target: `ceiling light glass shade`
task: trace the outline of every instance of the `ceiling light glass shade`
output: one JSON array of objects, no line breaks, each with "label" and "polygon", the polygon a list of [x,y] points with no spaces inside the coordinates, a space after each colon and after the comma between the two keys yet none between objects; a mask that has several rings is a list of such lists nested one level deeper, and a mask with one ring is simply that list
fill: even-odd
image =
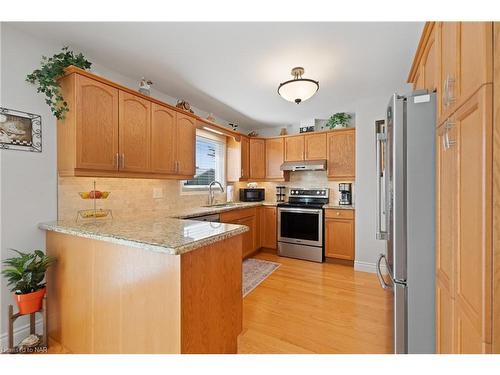
[{"label": "ceiling light glass shade", "polygon": [[312,97],[319,89],[319,82],[309,79],[302,78],[302,74],[304,73],[304,69],[299,67],[292,69],[292,74],[295,78],[291,80],[284,82],[279,85],[278,90],[279,95],[283,97],[286,101],[294,102],[298,104]]}]

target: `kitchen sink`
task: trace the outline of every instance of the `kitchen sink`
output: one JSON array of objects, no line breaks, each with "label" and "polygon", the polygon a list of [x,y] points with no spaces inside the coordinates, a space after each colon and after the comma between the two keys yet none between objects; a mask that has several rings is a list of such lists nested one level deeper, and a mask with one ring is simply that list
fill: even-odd
[{"label": "kitchen sink", "polygon": [[204,207],[213,207],[217,208],[218,207],[222,208],[227,207],[233,207],[238,206],[238,203],[230,202],[232,203],[220,203],[209,205],[201,206]]}]

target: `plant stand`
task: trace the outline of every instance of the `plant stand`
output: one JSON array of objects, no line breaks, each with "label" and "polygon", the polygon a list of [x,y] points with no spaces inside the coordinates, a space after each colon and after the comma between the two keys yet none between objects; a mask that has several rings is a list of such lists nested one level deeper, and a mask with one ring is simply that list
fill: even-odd
[{"label": "plant stand", "polygon": [[8,305],[8,347],[7,352],[12,354],[17,353],[35,353],[46,352],[48,347],[47,315],[46,296],[44,296],[42,304],[42,308],[39,310],[30,314],[30,334],[36,334],[35,317],[37,313],[41,313],[43,322],[43,335],[37,335],[41,338],[41,342],[35,347],[31,347],[26,351],[19,351],[19,347],[14,345],[14,322],[20,317],[27,314],[13,313],[13,305]]}]

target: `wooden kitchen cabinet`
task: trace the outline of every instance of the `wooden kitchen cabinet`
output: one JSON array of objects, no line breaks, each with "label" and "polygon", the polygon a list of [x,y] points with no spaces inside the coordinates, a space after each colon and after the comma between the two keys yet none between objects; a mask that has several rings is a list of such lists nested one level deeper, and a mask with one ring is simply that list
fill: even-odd
[{"label": "wooden kitchen cabinet", "polygon": [[234,182],[245,181],[249,179],[250,175],[249,138],[242,136],[239,140],[232,137],[227,138],[226,148],[227,164],[227,174],[226,178],[228,182]]},{"label": "wooden kitchen cabinet", "polygon": [[355,128],[348,128],[327,133],[327,150],[328,154],[327,163],[327,175],[329,179],[344,180],[355,180]]},{"label": "wooden kitchen cabinet", "polygon": [[297,136],[293,136],[285,137],[285,152],[284,161],[303,161],[305,156],[304,149],[304,135],[299,135]]},{"label": "wooden kitchen cabinet", "polygon": [[260,237],[261,241],[260,246],[264,248],[273,249],[277,249],[277,211],[276,207],[272,206],[260,206]]},{"label": "wooden kitchen cabinet", "polygon": [[241,137],[241,180],[246,180],[250,178],[250,143],[249,138],[245,137]]},{"label": "wooden kitchen cabinet", "polygon": [[436,353],[441,354],[451,354],[455,352],[454,347],[454,326],[455,322],[454,301],[447,286],[442,283],[441,278],[436,278]]},{"label": "wooden kitchen cabinet", "polygon": [[265,158],[266,148],[264,139],[250,138],[249,143],[249,157],[250,179],[264,179],[266,176],[266,162]]},{"label": "wooden kitchen cabinet", "polygon": [[304,137],[305,160],[323,160],[327,159],[327,137],[326,133],[319,133],[306,135]]},{"label": "wooden kitchen cabinet", "polygon": [[192,176],[195,174],[196,160],[195,154],[196,136],[196,120],[190,116],[179,112],[177,113],[176,130],[176,143],[177,147],[176,152],[177,165],[176,174],[184,176]]},{"label": "wooden kitchen cabinet", "polygon": [[66,119],[62,121],[57,133],[58,141],[61,149],[58,153],[58,169],[63,174],[73,174],[73,169],[115,171],[118,167],[118,89],[82,76],[74,75],[63,78],[60,83],[69,107],[73,109],[66,115]]},{"label": "wooden kitchen cabinet", "polygon": [[176,112],[164,106],[153,103],[151,110],[151,171],[155,173],[176,174],[176,149],[177,145],[176,138]]},{"label": "wooden kitchen cabinet", "polygon": [[355,233],[354,210],[345,210],[325,209],[325,256],[327,257],[353,261],[355,258]]},{"label": "wooden kitchen cabinet", "polygon": [[66,75],[59,80],[64,97],[68,104],[69,110],[64,120],[58,120],[58,176],[81,176],[106,177],[189,179],[195,174],[195,141],[196,117],[180,112],[170,106],[83,70],[70,66],[66,71]]},{"label": "wooden kitchen cabinet", "polygon": [[229,223],[248,226],[250,230],[243,234],[243,258],[247,257],[259,249],[259,239],[260,235],[258,225],[257,208],[244,208],[246,209],[233,210],[220,213],[220,221],[223,223]]},{"label": "wooden kitchen cabinet", "polygon": [[131,172],[147,172],[150,170],[151,130],[150,116],[151,106],[150,102],[135,95],[119,90],[119,170]]},{"label": "wooden kitchen cabinet", "polygon": [[437,26],[440,57],[438,64],[439,84],[438,94],[441,100],[438,107],[439,119],[440,124],[476,92],[482,85],[493,82],[493,59],[492,55],[493,43],[493,22],[439,22]]},{"label": "wooden kitchen cabinet", "polygon": [[284,178],[284,174],[280,168],[283,163],[284,159],[284,138],[271,138],[265,140],[265,154],[266,168],[265,175],[266,179],[280,179]]}]

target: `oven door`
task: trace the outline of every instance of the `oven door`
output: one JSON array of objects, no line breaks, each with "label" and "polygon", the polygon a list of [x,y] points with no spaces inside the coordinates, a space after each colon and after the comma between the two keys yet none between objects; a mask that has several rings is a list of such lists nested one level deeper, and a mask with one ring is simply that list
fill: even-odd
[{"label": "oven door", "polygon": [[291,208],[283,207],[278,207],[278,241],[283,242],[322,247],[323,245],[323,210],[319,209]]}]

